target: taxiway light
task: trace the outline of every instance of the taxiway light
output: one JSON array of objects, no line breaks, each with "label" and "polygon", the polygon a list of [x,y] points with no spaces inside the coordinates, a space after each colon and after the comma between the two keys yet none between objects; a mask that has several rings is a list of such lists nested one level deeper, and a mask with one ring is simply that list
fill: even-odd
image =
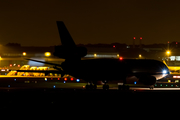
[{"label": "taxiway light", "polygon": [[47,81],[47,78],[45,78],[45,81]]},{"label": "taxiway light", "polygon": [[8,65],[11,67],[12,67],[12,64]]},{"label": "taxiway light", "polygon": [[66,81],[63,82],[66,83]]},{"label": "taxiway light", "polygon": [[171,82],[171,80],[168,80],[168,82]]},{"label": "taxiway light", "polygon": [[80,82],[80,79],[75,80],[78,82]]},{"label": "taxiway light", "polygon": [[16,81],[16,79],[13,80]]},{"label": "taxiway light", "polygon": [[135,84],[137,84],[136,80],[134,83]]},{"label": "taxiway light", "polygon": [[50,79],[53,80],[53,78]]},{"label": "taxiway light", "polygon": [[55,84],[53,87],[54,88],[56,88]]},{"label": "taxiway light", "polygon": [[57,79],[60,80],[60,78]]},{"label": "taxiway light", "polygon": [[7,86],[10,87],[10,85]]},{"label": "taxiway light", "polygon": [[173,87],[173,85],[170,86]]}]

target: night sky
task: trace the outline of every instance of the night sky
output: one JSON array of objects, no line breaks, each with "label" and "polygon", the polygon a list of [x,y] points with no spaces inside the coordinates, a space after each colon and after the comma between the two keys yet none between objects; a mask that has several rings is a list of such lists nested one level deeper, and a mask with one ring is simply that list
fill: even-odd
[{"label": "night sky", "polygon": [[141,37],[143,38],[142,44],[164,43],[175,41],[180,41],[180,0],[0,0],[0,44],[4,45],[8,43],[19,43],[23,46],[52,46],[60,44],[60,40],[57,27],[56,25],[56,21],[63,21],[68,29],[76,44],[85,44],[92,43],[90,44],[103,43],[110,43],[117,42],[121,43],[132,44],[133,39],[134,35],[137,39],[136,44],[140,43],[139,42],[138,38]]}]

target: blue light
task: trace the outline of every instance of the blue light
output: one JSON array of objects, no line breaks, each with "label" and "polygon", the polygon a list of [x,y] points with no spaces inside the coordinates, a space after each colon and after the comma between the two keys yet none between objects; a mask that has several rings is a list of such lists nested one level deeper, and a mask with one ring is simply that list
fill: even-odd
[{"label": "blue light", "polygon": [[10,87],[10,85],[7,86]]},{"label": "blue light", "polygon": [[16,81],[16,79],[13,80]]},{"label": "blue light", "polygon": [[81,80],[79,79],[75,80],[78,82]]},{"label": "blue light", "polygon": [[54,88],[56,88],[55,84],[53,87]]},{"label": "blue light", "polygon": [[165,70],[163,70],[163,74],[166,74],[168,72]]},{"label": "blue light", "polygon": [[135,80],[134,84],[138,83],[136,82]]},{"label": "blue light", "polygon": [[66,81],[63,82],[66,83]]}]

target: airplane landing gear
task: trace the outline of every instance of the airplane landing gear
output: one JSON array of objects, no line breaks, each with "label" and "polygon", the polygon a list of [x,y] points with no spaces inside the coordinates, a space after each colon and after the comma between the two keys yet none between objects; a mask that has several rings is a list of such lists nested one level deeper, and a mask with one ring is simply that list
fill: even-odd
[{"label": "airplane landing gear", "polygon": [[97,85],[95,83],[94,86],[91,82],[89,86],[89,84],[86,85],[86,89],[89,90],[97,89]]},{"label": "airplane landing gear", "polygon": [[107,81],[105,80],[106,81],[102,81],[104,82],[103,89],[104,90],[109,90],[109,85],[106,85]]},{"label": "airplane landing gear", "polygon": [[152,90],[154,89],[154,85],[152,85],[149,87],[151,91]]},{"label": "airplane landing gear", "polygon": [[118,90],[129,90],[129,87],[130,86],[126,85],[126,78],[124,78],[123,81],[122,85],[118,85]]}]

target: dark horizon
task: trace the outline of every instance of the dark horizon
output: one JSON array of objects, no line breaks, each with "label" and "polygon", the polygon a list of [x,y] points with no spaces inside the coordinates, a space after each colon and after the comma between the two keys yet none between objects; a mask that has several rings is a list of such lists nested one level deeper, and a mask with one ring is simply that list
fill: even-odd
[{"label": "dark horizon", "polygon": [[78,1],[70,0],[65,1],[61,0],[55,0],[50,2],[47,0],[41,0],[37,1],[33,0],[20,0],[16,1],[12,0],[5,0],[7,1],[0,0],[0,12],[1,16],[0,25],[0,44],[4,45],[8,43],[19,43],[23,46],[52,46],[60,44],[60,40],[57,28],[56,21],[63,21],[65,24],[76,44],[86,44],[90,43],[92,44],[103,43],[108,44],[118,42],[122,43],[131,44],[135,36],[137,41],[142,36],[142,44],[165,43],[175,41],[179,41],[180,36],[179,31],[180,22],[179,12],[180,14],[180,9],[179,5],[180,1],[160,0],[127,0],[115,0],[111,1],[107,0],[94,0],[88,1],[76,0]]}]

